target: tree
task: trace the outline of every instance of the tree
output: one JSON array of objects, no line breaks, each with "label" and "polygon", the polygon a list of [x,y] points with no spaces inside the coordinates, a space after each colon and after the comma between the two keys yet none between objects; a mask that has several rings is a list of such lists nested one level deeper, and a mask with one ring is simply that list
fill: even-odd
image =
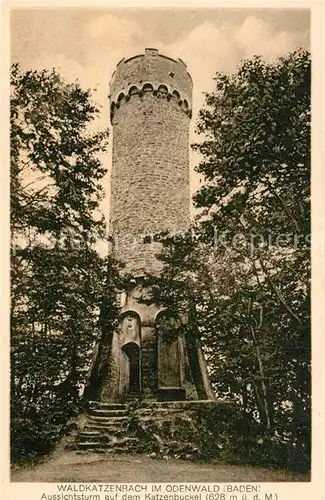
[{"label": "tree", "polygon": [[[105,235],[105,224],[98,205],[102,195],[101,181],[106,172],[99,160],[98,154],[106,149],[108,132],[91,133],[88,126],[98,113],[98,108],[92,101],[90,91],[81,89],[78,83],[68,84],[53,70],[21,72],[18,65],[13,65],[11,75],[11,237],[12,241],[11,264],[11,395],[12,459],[17,460],[46,452],[56,441],[68,418],[78,405],[87,374],[94,344],[101,335],[100,319],[103,301],[110,301],[111,307],[106,313],[111,317],[113,326],[115,317],[115,287],[119,281],[117,264],[111,259],[102,258],[96,249],[96,244]],[[109,269],[110,281],[106,280]]]},{"label": "tree", "polygon": [[152,279],[152,291],[161,302],[176,304],[180,309],[195,304],[189,328],[200,336],[209,364],[212,381],[219,397],[235,399],[242,412],[258,422],[254,454],[261,460],[258,450],[259,444],[267,445],[280,447],[282,451],[266,458],[268,464],[278,463],[281,455],[287,465],[296,466],[299,461],[305,466],[310,449],[310,254],[310,57],[307,52],[297,51],[269,65],[259,58],[243,62],[234,75],[216,74],[214,92],[206,95],[206,103],[199,115],[197,130],[202,139],[192,147],[202,155],[196,170],[203,176],[203,185],[194,198],[195,204],[201,211],[191,232],[183,237],[165,239],[165,250],[162,256],[165,266],[161,279]]}]

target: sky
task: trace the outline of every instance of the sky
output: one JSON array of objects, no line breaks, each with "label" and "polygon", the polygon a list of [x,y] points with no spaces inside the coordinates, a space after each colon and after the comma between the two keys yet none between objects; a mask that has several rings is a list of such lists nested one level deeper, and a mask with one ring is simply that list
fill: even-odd
[{"label": "sky", "polygon": [[[179,57],[186,63],[193,80],[193,116],[190,129],[190,142],[196,141],[195,126],[198,110],[204,105],[204,92],[213,91],[213,77],[216,72],[234,73],[241,60],[260,54],[267,62],[274,62],[278,57],[301,47],[309,49],[310,35],[310,14],[308,9],[238,9],[223,8],[190,10],[186,9],[144,9],[62,8],[58,9],[30,8],[26,9],[15,9],[11,11],[11,62],[19,62],[22,69],[39,69],[55,67],[64,78],[70,81],[78,79],[82,87],[96,89],[94,98],[101,106],[100,116],[94,126],[100,129],[109,126],[109,82],[116,65],[121,58],[143,53],[146,47],[156,47],[160,52],[175,58]],[[109,183],[111,163],[111,148],[101,159],[108,172],[103,181],[106,194],[102,208],[108,219],[109,211]],[[191,194],[200,187],[200,179],[193,169],[199,160],[198,154],[191,152],[190,157],[191,183]]]}]

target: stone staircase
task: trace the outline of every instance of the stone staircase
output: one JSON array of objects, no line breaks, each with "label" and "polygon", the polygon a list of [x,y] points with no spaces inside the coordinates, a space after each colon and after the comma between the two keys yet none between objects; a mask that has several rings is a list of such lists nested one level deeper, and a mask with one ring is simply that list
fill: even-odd
[{"label": "stone staircase", "polygon": [[85,423],[79,431],[74,447],[78,452],[87,451],[91,451],[99,453],[111,453],[136,452],[139,446],[139,438],[133,437],[129,428],[130,416],[127,404],[90,402],[88,412]]},{"label": "stone staircase", "polygon": [[[67,446],[79,453],[103,453],[110,454],[127,453],[131,454],[142,453],[158,456],[168,455],[180,458],[194,457],[195,459],[203,457],[201,450],[205,450],[208,457],[215,456],[226,445],[227,431],[234,413],[232,404],[225,402],[208,400],[166,401],[139,400],[129,401],[125,404],[115,403],[89,402],[87,412],[80,414],[77,426],[77,432]],[[213,422],[217,423],[214,430],[211,426]],[[211,445],[208,450],[207,442]]]}]

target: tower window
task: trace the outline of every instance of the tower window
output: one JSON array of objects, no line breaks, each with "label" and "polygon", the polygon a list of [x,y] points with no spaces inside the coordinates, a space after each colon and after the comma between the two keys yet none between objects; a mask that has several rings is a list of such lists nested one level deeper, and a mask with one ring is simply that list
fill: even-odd
[{"label": "tower window", "polygon": [[129,90],[129,95],[133,95],[137,93],[138,93],[138,88],[136,86],[132,86]]},{"label": "tower window", "polygon": [[164,93],[168,93],[168,88],[164,85],[159,85],[158,88],[158,92]]}]

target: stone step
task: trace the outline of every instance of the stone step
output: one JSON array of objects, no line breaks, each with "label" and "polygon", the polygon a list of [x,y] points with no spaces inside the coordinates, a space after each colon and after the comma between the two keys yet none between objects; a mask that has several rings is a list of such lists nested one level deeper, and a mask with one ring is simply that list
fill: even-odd
[{"label": "stone step", "polygon": [[97,409],[90,409],[90,415],[108,417],[114,417],[127,416],[128,414],[128,410],[124,409],[125,410],[117,410],[99,409],[95,408]]},{"label": "stone step", "polygon": [[129,416],[120,416],[112,417],[93,415],[88,415],[88,422],[97,423],[106,423],[117,424],[121,424],[125,423],[129,421]]},{"label": "stone step", "polygon": [[90,401],[89,404],[89,408],[94,409],[114,410],[123,410],[127,408],[127,406],[126,404],[118,403],[106,403],[94,401]]},{"label": "stone step", "polygon": [[92,421],[88,421],[84,427],[84,430],[89,431],[95,431],[99,432],[104,431],[110,431],[115,433],[118,432],[124,432],[127,428],[127,421],[124,423],[112,423]]},{"label": "stone step", "polygon": [[78,436],[78,444],[85,443],[101,443],[106,445],[108,442],[112,446],[118,445],[123,446],[127,446],[134,443],[138,442],[138,438],[134,438],[126,435],[122,436],[115,436],[103,434],[99,435],[86,435],[82,433]]},{"label": "stone step", "polygon": [[[75,450],[77,454],[86,454],[95,453],[99,454],[112,455],[125,454],[126,452],[125,448],[121,448],[117,447],[113,448],[103,448],[102,446],[98,446],[96,447],[91,448],[77,449]],[[134,448],[127,450],[132,454],[136,454],[142,451],[142,447],[134,447]]]},{"label": "stone step", "polygon": [[[105,438],[104,441],[108,441],[112,444],[118,444],[120,445],[130,443],[138,442],[139,439],[136,437],[126,436],[128,435],[121,437],[115,437],[113,436],[111,437],[103,435],[98,435],[100,436],[93,436],[91,437],[101,440],[99,439]],[[83,433],[81,433],[79,437],[81,437]],[[84,436],[90,438],[91,436]],[[90,441],[93,442],[94,438]]]},{"label": "stone step", "polygon": [[96,443],[109,442],[111,441],[111,437],[106,435],[98,434],[100,435],[90,435],[82,433],[81,433],[78,438],[78,443],[80,444],[85,442],[92,443]]},{"label": "stone step", "polygon": [[129,450],[133,448],[139,447],[140,441],[136,438],[126,438],[123,440],[113,440],[100,438],[96,440],[86,441],[78,441],[76,445],[76,449],[93,449],[99,447],[105,449],[110,449],[114,450],[119,449],[124,451]]},{"label": "stone step", "polygon": [[86,427],[82,430],[81,435],[86,436],[97,436],[101,435],[100,431],[92,429],[89,429]]},{"label": "stone step", "polygon": [[[95,427],[97,428],[91,427],[90,430],[94,430],[102,434],[115,436],[122,435],[126,435],[129,431],[127,426],[125,426],[121,428],[112,427],[104,425],[99,426]],[[89,427],[87,427],[88,431]]]},{"label": "stone step", "polygon": [[126,429],[120,430],[111,429],[107,428],[102,428],[97,430],[98,434],[85,434],[83,430],[80,434],[80,436],[85,436],[90,438],[95,437],[106,436],[110,438],[111,439],[121,439],[127,437],[129,434]]},{"label": "stone step", "polygon": [[111,426],[113,425],[108,425],[101,423],[95,424],[87,423],[83,430],[88,431],[95,431],[101,433],[99,432],[109,433],[113,435],[124,434],[127,432],[127,426],[123,424],[123,425],[119,424],[117,427],[117,425]]}]

